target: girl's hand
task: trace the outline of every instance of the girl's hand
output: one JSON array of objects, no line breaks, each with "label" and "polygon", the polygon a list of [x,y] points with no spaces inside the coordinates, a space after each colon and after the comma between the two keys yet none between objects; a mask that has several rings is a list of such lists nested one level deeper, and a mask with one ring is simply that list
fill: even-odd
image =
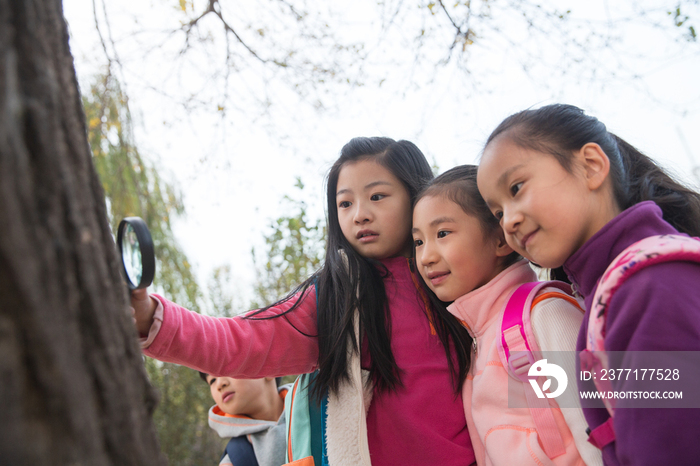
[{"label": "girl's hand", "polygon": [[153,318],[157,305],[155,301],[151,298],[146,289],[138,289],[132,291],[130,296],[131,300],[131,306],[135,325],[140,336],[144,336],[148,335],[151,326],[153,322]]}]

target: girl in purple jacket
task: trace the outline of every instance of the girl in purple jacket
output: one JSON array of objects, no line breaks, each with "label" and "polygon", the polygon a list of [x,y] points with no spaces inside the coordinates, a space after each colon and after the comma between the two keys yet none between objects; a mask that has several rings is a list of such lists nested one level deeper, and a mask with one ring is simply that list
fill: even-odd
[{"label": "girl in purple jacket", "polygon": [[[607,130],[604,124],[573,106],[557,104],[514,114],[502,122],[488,139],[478,171],[478,187],[492,212],[500,221],[509,246],[533,262],[550,270],[556,278],[568,280],[585,299],[588,314],[600,279],[610,263],[628,246],[650,236],[672,234],[700,235],[700,195],[676,182],[649,158]],[[675,261],[652,265],[635,273],[622,284],[608,304],[604,338],[606,351],[623,352],[633,358],[643,352],[700,351],[700,263]],[[618,400],[612,423],[616,439],[602,448],[605,464],[696,464],[700,455],[700,426],[697,409],[665,408],[630,408],[629,400]],[[590,429],[595,429],[610,418],[606,408],[583,408]],[[588,318],[586,314],[577,343],[578,352],[586,347]],[[595,391],[592,383],[578,380],[580,390]],[[626,380],[612,382],[615,390],[625,390]]]}]

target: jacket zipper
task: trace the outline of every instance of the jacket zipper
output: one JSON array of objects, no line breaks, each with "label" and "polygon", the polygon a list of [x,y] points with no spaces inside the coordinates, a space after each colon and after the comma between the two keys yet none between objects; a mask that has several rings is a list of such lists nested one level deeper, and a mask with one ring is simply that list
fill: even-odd
[{"label": "jacket zipper", "polygon": [[467,324],[463,321],[461,321],[468,333],[472,338],[473,342],[472,343],[472,348],[475,355],[478,353],[478,349],[477,340],[476,338]]},{"label": "jacket zipper", "polygon": [[576,283],[572,281],[571,285],[572,293],[574,297],[579,299],[583,299],[582,295],[579,293],[577,284]]}]

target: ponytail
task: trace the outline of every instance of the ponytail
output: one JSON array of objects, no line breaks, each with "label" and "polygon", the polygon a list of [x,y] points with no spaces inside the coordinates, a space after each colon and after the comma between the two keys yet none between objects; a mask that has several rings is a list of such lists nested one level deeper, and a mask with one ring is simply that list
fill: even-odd
[{"label": "ponytail", "polygon": [[618,203],[623,210],[638,203],[649,200],[655,202],[662,210],[664,219],[680,232],[693,236],[700,236],[700,194],[676,181],[650,158],[622,139],[611,133],[617,143],[626,171],[627,177],[625,181],[612,179],[615,184],[621,181],[627,198]]}]

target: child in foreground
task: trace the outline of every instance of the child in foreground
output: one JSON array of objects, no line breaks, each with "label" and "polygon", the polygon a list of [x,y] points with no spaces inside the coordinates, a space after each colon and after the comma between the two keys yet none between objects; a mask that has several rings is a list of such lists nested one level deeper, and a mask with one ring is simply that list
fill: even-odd
[{"label": "child in foreground", "polygon": [[437,319],[423,294],[417,276],[412,269],[411,208],[417,192],[433,178],[430,165],[415,144],[384,138],[355,138],[346,145],[328,174],[327,191],[328,233],[324,266],[287,298],[267,308],[244,317],[214,318],[191,312],[159,296],[136,289],[131,296],[138,331],[144,338],[145,354],[160,360],[186,365],[208,373],[240,378],[255,378],[308,373],[318,369],[314,387],[319,400],[328,393],[326,432],[327,455],[331,465],[413,464],[468,465],[475,461],[461,400],[460,387],[468,366],[470,336],[453,316]]},{"label": "child in foreground", "polygon": [[[587,311],[577,341],[576,351],[584,351],[590,341],[589,320],[605,316],[602,341],[606,351],[625,352],[626,367],[641,367],[637,363],[645,352],[656,352],[668,358],[659,368],[673,368],[676,364],[672,351],[700,351],[700,263],[685,261],[669,261],[648,266],[632,274],[615,292],[604,313],[592,313],[596,291],[609,265],[617,263],[619,254],[641,241],[670,235],[691,236],[700,236],[700,195],[675,181],[651,160],[622,139],[607,131],[604,124],[574,106],[557,104],[517,113],[504,120],[488,138],[478,172],[478,188],[504,230],[507,242],[514,250],[543,267],[562,271],[585,299]],[[602,447],[605,464],[676,465],[696,464],[700,455],[700,425],[696,409],[658,409],[629,407],[631,400],[622,399],[617,402],[613,418],[607,409],[583,407],[584,414],[592,431],[591,441]],[[633,388],[631,379],[613,381],[613,389],[621,391]],[[578,380],[580,391],[597,391],[592,382]]]},{"label": "child in foreground", "polygon": [[220,462],[220,466],[279,466],[285,463],[285,436],[286,424],[284,414],[284,398],[292,385],[286,385],[278,388],[274,378],[249,379],[238,379],[227,377],[218,377],[200,372],[201,378],[208,384],[215,405],[210,408],[208,415],[210,427],[222,438],[230,438]]},{"label": "child in foreground", "polygon": [[[413,212],[413,230],[416,264],[426,284],[441,302],[454,302],[446,309],[464,322],[474,340],[471,369],[463,388],[464,408],[478,465],[538,465],[549,464],[566,465],[601,464],[600,453],[586,441],[585,431],[586,425],[580,408],[560,409],[552,399],[549,405],[559,431],[561,450],[552,455],[543,448],[544,435],[532,417],[524,391],[509,390],[509,374],[501,362],[498,345],[501,334],[501,321],[505,304],[513,292],[525,283],[537,281],[537,277],[527,262],[506,243],[501,229],[478,192],[476,184],[477,166],[459,166],[437,177],[419,196]],[[582,314],[571,297],[547,287],[542,290],[540,302],[532,307],[531,320],[536,342],[542,351],[570,352],[570,359],[555,361],[573,373],[575,363],[573,352]],[[509,401],[524,408],[509,409]]]}]

